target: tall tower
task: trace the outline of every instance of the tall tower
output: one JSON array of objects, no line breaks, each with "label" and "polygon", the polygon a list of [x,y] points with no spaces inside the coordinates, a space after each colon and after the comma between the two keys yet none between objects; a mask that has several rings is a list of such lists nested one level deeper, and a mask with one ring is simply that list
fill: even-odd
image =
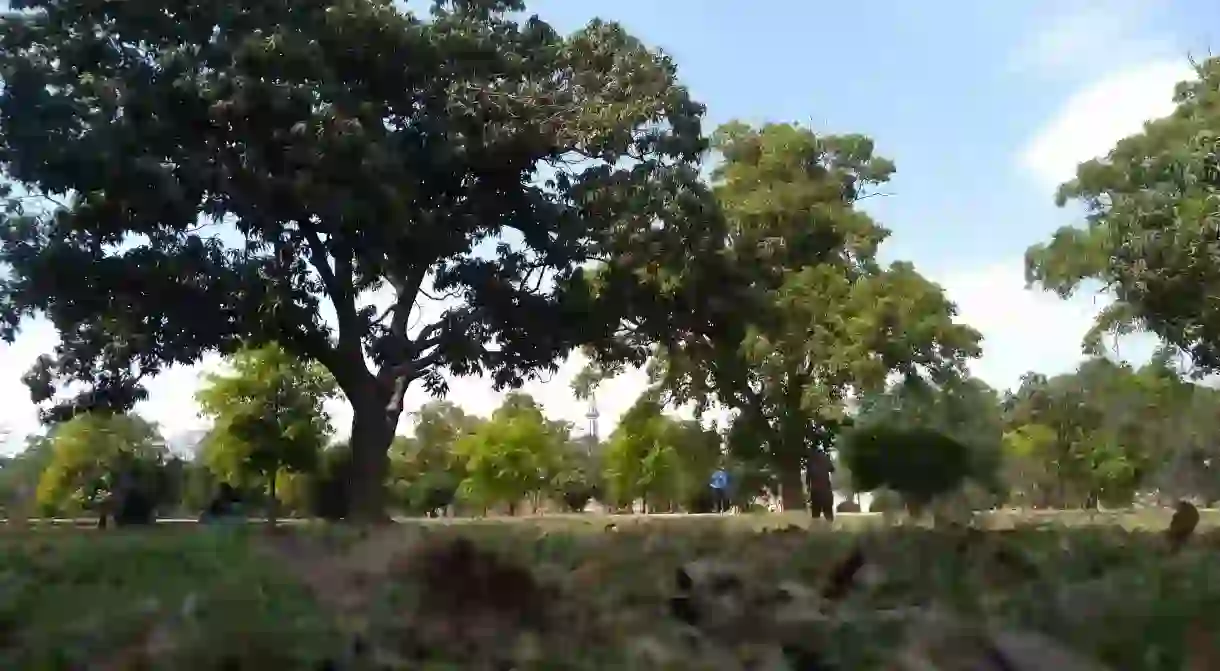
[{"label": "tall tower", "polygon": [[598,420],[600,416],[597,407],[595,394],[591,393],[588,402],[588,408],[585,416],[587,420],[587,433],[590,443],[590,450],[598,444],[599,438]]}]

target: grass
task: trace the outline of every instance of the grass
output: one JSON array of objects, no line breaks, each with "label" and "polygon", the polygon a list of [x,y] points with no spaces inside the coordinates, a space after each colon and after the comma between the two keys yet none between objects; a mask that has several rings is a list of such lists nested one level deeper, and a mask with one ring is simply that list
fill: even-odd
[{"label": "grass", "polygon": [[[1106,515],[996,514],[984,519],[985,534],[892,525],[879,517],[843,517],[832,529],[807,523],[804,517],[779,515],[672,518],[558,516],[515,520],[448,520],[403,524],[370,536],[354,530],[304,524],[271,536],[256,528],[195,528],[184,524],[134,533],[51,527],[0,531],[0,668],[43,669],[601,668],[650,669],[807,668],[814,652],[827,669],[891,668],[896,655],[927,657],[946,669],[981,650],[979,641],[999,631],[1041,634],[1113,669],[1219,668],[1220,632],[1213,625],[1220,602],[1220,520],[1208,515],[1184,551],[1170,557],[1163,534],[1170,514],[1157,511]],[[675,616],[673,598],[700,617],[695,627]],[[865,566],[849,578],[845,559],[861,548]],[[675,583],[680,567],[692,583],[688,597]],[[824,599],[831,584],[847,588],[842,599]],[[466,552],[457,539],[471,539],[479,551]]]}]

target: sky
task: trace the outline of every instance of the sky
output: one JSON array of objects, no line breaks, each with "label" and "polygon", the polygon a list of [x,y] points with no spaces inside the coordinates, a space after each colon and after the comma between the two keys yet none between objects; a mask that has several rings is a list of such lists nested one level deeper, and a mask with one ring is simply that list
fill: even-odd
[{"label": "sky", "polygon": [[[1106,297],[1086,293],[1067,301],[1024,286],[1023,253],[1058,227],[1078,220],[1079,211],[1054,207],[1053,190],[1083,161],[1106,153],[1117,140],[1139,130],[1143,121],[1170,113],[1173,84],[1193,76],[1189,61],[1220,50],[1220,5],[1211,0],[1040,0],[837,3],[791,0],[751,3],[740,0],[533,0],[528,8],[563,31],[576,30],[594,17],[619,21],[644,41],[674,56],[682,80],[708,109],[707,131],[728,120],[801,122],[820,132],[859,132],[875,138],[878,152],[896,161],[898,171],[884,198],[869,199],[867,209],[894,233],[881,252],[888,259],[906,259],[945,288],[963,320],[983,332],[984,356],[971,366],[974,373],[996,388],[1009,389],[1029,369],[1051,374],[1069,371],[1081,360],[1080,341]],[[0,426],[11,432],[10,442],[37,429],[37,415],[19,378],[39,354],[53,347],[58,337],[49,323],[32,321],[13,345],[0,344]],[[150,398],[136,409],[172,439],[206,427],[192,400],[201,372],[219,370],[220,362],[208,359],[195,367],[170,369],[149,384]],[[574,356],[555,374],[525,386],[551,417],[586,426],[587,404],[574,398],[568,383],[583,364]],[[598,392],[599,428],[605,436],[646,384],[638,370],[604,384]],[[483,378],[452,379],[448,398],[469,411],[488,415],[503,398]],[[1139,362],[1152,350],[1149,337],[1133,337],[1114,344],[1116,357]],[[351,411],[342,400],[331,406],[340,433],[346,433]],[[429,400],[418,387],[408,394],[409,411]]]}]

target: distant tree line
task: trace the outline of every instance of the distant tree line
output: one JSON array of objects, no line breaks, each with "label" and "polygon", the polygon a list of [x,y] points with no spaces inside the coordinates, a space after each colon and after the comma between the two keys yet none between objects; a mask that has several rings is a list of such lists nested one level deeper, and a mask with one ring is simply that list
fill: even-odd
[{"label": "distant tree line", "polygon": [[[918,513],[939,500],[976,511],[1006,505],[1035,508],[1129,507],[1142,493],[1159,502],[1188,497],[1206,505],[1220,498],[1220,390],[1183,380],[1164,354],[1139,369],[1102,359],[1088,359],[1073,373],[1050,377],[1029,373],[1018,388],[1001,395],[972,377],[939,387],[903,381],[857,403],[850,422],[834,446],[835,488],[848,499],[870,492],[875,510],[902,508]],[[105,515],[130,488],[140,491],[160,516],[196,516],[207,507],[221,482],[231,484],[249,511],[262,515],[345,517],[349,446],[337,443],[323,403],[337,393],[324,369],[297,361],[275,346],[238,352],[226,373],[208,375],[197,396],[212,425],[190,454],[172,453],[155,425],[134,414],[82,414],[35,438],[0,467],[0,498],[7,515],[72,516]],[[571,424],[550,420],[530,396],[512,392],[489,418],[472,416],[446,400],[428,402],[415,413],[413,433],[394,439],[387,488],[392,513],[419,516],[580,512],[595,502],[613,512],[710,512],[710,476],[719,467],[729,472],[735,503],[748,511],[758,496],[777,493],[782,483],[753,452],[734,453],[731,433],[668,415],[657,391],[651,388],[628,410],[604,443],[573,434]]]}]

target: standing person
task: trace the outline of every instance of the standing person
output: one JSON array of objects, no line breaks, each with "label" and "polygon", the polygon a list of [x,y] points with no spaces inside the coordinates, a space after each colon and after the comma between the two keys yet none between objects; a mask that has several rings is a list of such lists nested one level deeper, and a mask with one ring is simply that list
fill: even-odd
[{"label": "standing person", "polygon": [[718,468],[712,475],[710,485],[712,489],[713,501],[713,512],[717,514],[727,512],[729,495],[728,497],[729,478],[728,473],[722,468]]},{"label": "standing person", "polygon": [[827,521],[833,521],[834,515],[834,495],[830,477],[835,468],[828,454],[822,450],[816,448],[809,457],[806,467],[806,484],[808,489],[810,502],[810,512],[814,519],[824,516]]}]

